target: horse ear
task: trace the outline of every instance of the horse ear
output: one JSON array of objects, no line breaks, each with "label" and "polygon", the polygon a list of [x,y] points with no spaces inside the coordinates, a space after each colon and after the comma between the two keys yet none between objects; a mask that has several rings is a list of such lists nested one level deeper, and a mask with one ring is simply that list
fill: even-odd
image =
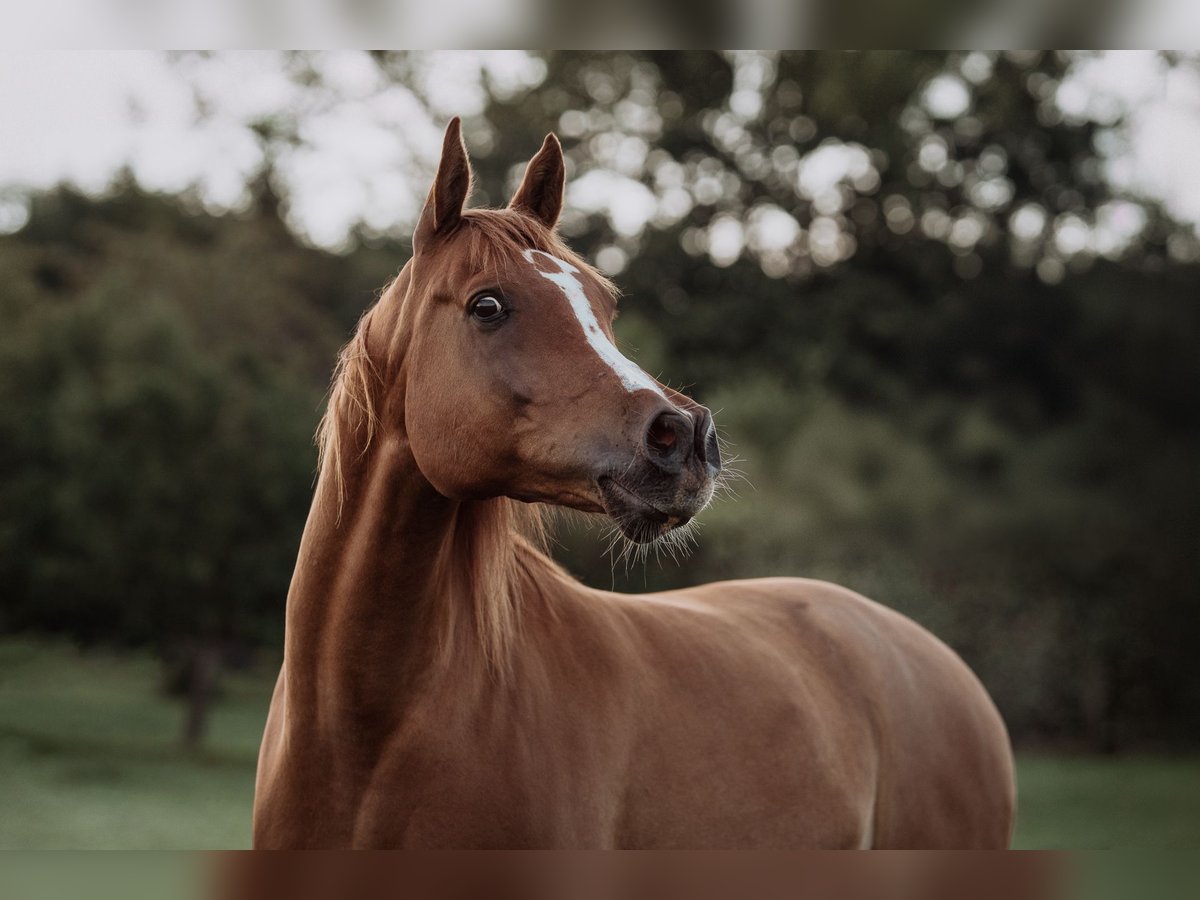
[{"label": "horse ear", "polygon": [[415,251],[435,237],[449,232],[459,223],[465,203],[471,191],[472,181],[472,172],[461,132],[461,122],[459,117],[454,117],[449,123],[445,133],[439,167],[415,231],[413,241]]},{"label": "horse ear", "polygon": [[556,136],[552,133],[547,135],[541,148],[529,163],[521,184],[509,204],[510,208],[530,214],[549,228],[554,228],[562,211],[565,176],[565,166],[561,144]]}]

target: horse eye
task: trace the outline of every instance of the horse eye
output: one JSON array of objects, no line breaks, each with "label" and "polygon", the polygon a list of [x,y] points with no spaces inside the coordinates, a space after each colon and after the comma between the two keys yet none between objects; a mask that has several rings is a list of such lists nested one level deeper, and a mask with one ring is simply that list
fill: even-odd
[{"label": "horse eye", "polygon": [[507,315],[507,311],[503,304],[496,297],[489,295],[481,295],[473,300],[469,309],[471,316],[477,321],[484,324],[493,324],[498,322]]}]

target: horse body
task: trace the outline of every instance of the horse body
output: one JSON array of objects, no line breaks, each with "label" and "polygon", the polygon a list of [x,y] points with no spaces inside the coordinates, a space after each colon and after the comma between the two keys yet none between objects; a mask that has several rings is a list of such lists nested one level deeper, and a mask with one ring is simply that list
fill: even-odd
[{"label": "horse body", "polygon": [[[946,647],[906,618],[831,584],[788,578],[716,583],[685,591],[629,596],[586,589],[521,539],[505,546],[524,586],[521,627],[512,637],[512,668],[500,679],[491,672],[469,622],[449,634],[436,609],[447,601],[438,549],[459,546],[456,530],[479,525],[423,484],[400,446],[387,446],[362,461],[363,477],[352,479],[346,514],[339,522],[332,483],[322,476],[289,601],[287,657],[274,700],[260,763],[255,832],[259,847],[1004,847],[1012,822],[1012,773],[1003,726],[975,677]],[[457,597],[467,608],[490,597]]]},{"label": "horse body", "polygon": [[[797,578],[725,582],[669,593],[630,596],[586,589],[553,563],[528,534],[526,500],[607,512],[633,540],[665,534],[708,502],[717,454],[706,409],[650,380],[606,344],[611,313],[563,248],[517,217],[460,221],[466,185],[454,167],[461,141],[452,125],[416,256],[364,321],[346,354],[331,404],[321,473],[288,600],[285,658],[264,735],[256,792],[254,834],[257,847],[1003,847],[1010,838],[1013,814],[1012,764],[1003,724],[977,679],[949,649],[909,620],[840,587]],[[502,345],[492,303],[470,321],[450,299],[420,285],[461,280],[465,296],[478,296],[477,260],[450,272],[433,259],[474,227],[522,237],[504,263],[509,293],[523,295]],[[548,139],[513,204],[553,225],[561,198],[561,155]],[[581,400],[603,398],[613,399],[599,431]],[[462,346],[467,363],[435,362],[435,350]],[[541,334],[529,322],[557,322],[560,331]],[[508,269],[517,259],[528,265],[523,282]],[[576,311],[571,318],[556,303],[565,293]],[[619,457],[621,466],[599,469],[596,461]],[[521,363],[549,359],[547,372]],[[549,198],[532,183],[550,178]]]}]

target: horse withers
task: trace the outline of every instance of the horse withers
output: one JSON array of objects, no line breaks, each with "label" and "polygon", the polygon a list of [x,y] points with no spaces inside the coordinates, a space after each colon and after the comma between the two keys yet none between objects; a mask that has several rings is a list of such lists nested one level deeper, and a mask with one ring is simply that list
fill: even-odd
[{"label": "horse withers", "polygon": [[670,539],[708,504],[722,465],[709,410],[652,378],[623,356],[613,342],[614,287],[566,247],[554,230],[563,203],[564,161],[558,139],[548,136],[507,209],[465,209],[472,176],[457,120],[446,131],[440,166],[413,238],[414,256],[363,319],[340,360],[321,434],[321,469],[287,602],[285,655],[262,743],[255,800],[254,841],[257,847],[670,848],[1000,848],[1009,844],[1014,814],[1013,766],[1005,727],[980,683],[953,652],[913,622],[842,587],[796,577],[726,582],[666,593],[630,596],[585,588],[544,554],[539,511],[546,503],[608,516],[633,543]]}]

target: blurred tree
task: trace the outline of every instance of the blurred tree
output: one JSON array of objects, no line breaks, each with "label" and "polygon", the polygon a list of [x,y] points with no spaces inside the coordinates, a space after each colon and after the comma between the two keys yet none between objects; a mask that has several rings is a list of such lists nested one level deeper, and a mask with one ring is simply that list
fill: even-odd
[{"label": "blurred tree", "polygon": [[385,272],[371,271],[364,283],[347,260],[301,248],[263,204],[241,219],[199,216],[178,201],[150,196],[128,186],[98,203],[64,190],[36,199],[28,226],[0,246],[5,330],[0,340],[0,408],[0,576],[7,588],[1,614],[4,626],[66,632],[82,640],[153,644],[176,661],[179,690],[191,699],[185,737],[199,741],[219,661],[227,649],[277,636],[295,549],[308,504],[314,464],[311,437],[333,354]]},{"label": "blurred tree", "polygon": [[[592,584],[628,589],[663,588],[718,578],[794,573],[841,581],[918,618],[954,645],[983,676],[1019,739],[1085,740],[1097,748],[1200,738],[1200,674],[1190,661],[1200,634],[1200,379],[1197,238],[1151,203],[1121,194],[1105,180],[1102,149],[1118,121],[1066,111],[1059,98],[1080,55],[901,51],[880,53],[552,53],[533,59],[530,76],[504,82],[480,64],[481,99],[465,119],[483,202],[502,205],[546,130],[558,130],[569,152],[572,188],[563,230],[628,292],[617,327],[627,351],[709,403],[743,461],[746,503],[721,503],[704,516],[701,545],[685,565],[629,569],[598,557],[596,539],[565,528],[559,555]],[[338,104],[317,57],[288,56],[288,74],[315,99],[253,124],[267,160],[245,214],[207,216],[194,197],[152,198],[128,185],[99,200],[62,190],[36,199],[28,225],[0,243],[0,572],[2,625],[185,647],[202,675],[204,646],[277,634],[313,460],[309,439],[336,344],[407,255],[405,240],[385,241],[364,225],[341,256],[317,251],[291,235],[287,175],[273,166],[305,141],[304,111]],[[444,58],[379,52],[369,59],[436,121],[460,111],[435,90]],[[429,178],[413,176],[413,195],[423,195]]]}]

